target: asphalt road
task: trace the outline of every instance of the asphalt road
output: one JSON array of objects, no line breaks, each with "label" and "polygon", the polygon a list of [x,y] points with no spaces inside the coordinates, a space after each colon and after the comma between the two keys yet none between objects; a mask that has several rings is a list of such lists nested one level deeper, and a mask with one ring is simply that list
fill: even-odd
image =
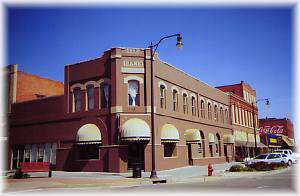
[{"label": "asphalt road", "polygon": [[149,186],[142,186],[136,187],[124,188],[118,189],[124,191],[124,190],[132,192],[133,191],[157,191],[161,192],[163,191],[170,192],[170,190],[178,192],[200,192],[205,191],[214,192],[218,192],[220,193],[224,191],[229,192],[233,191],[240,192],[260,192],[265,191],[278,193],[281,192],[287,193],[288,192],[296,192],[295,185],[297,173],[296,170],[296,166],[293,166],[285,171],[280,173],[270,175],[266,175],[242,178],[221,178],[217,180],[204,182],[185,182],[173,184],[160,184]]},{"label": "asphalt road", "polygon": [[294,185],[297,180],[296,177],[296,166],[292,166],[294,167],[289,168],[282,172],[273,174],[265,175],[251,175],[237,178],[227,177],[220,178],[216,178],[213,180],[204,182],[195,180],[184,180],[179,183],[170,184],[140,185],[113,187],[102,188],[92,187],[64,188],[58,188],[44,189],[44,188],[32,190],[20,191],[13,193],[35,193],[39,194],[44,193],[49,193],[53,194],[60,193],[81,193],[81,194],[102,192],[107,193],[134,193],[145,192],[162,194],[167,193],[178,193],[182,192],[187,193],[211,192],[218,193],[238,192],[251,194],[256,192],[256,194],[261,193],[281,193],[285,194],[290,193],[296,193],[295,187]]}]

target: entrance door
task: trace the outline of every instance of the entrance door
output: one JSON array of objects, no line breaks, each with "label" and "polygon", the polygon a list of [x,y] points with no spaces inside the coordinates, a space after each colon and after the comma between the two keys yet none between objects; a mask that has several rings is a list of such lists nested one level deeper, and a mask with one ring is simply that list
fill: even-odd
[{"label": "entrance door", "polygon": [[224,156],[226,157],[226,161],[229,162],[228,154],[227,149],[227,145],[224,145]]},{"label": "entrance door", "polygon": [[191,144],[187,144],[188,150],[188,157],[189,165],[193,165],[192,153],[192,149]]},{"label": "entrance door", "polygon": [[146,145],[145,143],[135,142],[133,142],[128,144],[128,169],[132,169],[136,164],[140,165],[142,168],[143,171],[144,169],[144,152]]}]

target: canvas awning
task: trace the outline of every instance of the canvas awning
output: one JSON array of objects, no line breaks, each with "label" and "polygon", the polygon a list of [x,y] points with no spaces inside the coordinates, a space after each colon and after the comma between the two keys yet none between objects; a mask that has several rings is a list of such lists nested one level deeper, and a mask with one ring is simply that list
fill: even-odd
[{"label": "canvas awning", "polygon": [[146,140],[150,140],[150,128],[148,124],[143,120],[138,118],[133,118],[128,120],[123,124],[121,132],[121,140],[126,141],[135,141]]},{"label": "canvas awning", "polygon": [[223,138],[223,143],[226,144],[234,144],[234,139],[233,135],[224,135]]},{"label": "canvas awning", "polygon": [[284,136],[282,136],[282,140],[289,146],[292,147],[293,145],[293,144],[288,137]]},{"label": "canvas awning", "polygon": [[200,133],[201,132],[197,129],[190,129],[186,130],[184,135],[186,140],[186,143],[200,143],[202,139]]},{"label": "canvas awning", "polygon": [[78,144],[100,144],[101,142],[101,133],[99,129],[96,125],[92,124],[86,124],[81,127],[80,128],[77,133],[76,142]]},{"label": "canvas awning", "polygon": [[177,129],[174,125],[170,124],[166,124],[162,127],[161,134],[161,142],[179,142],[179,133]]},{"label": "canvas awning", "polygon": [[257,142],[257,147],[262,148],[266,148],[268,147],[264,144],[259,142],[258,144]]},{"label": "canvas awning", "polygon": [[235,140],[235,146],[241,146],[245,147],[247,145],[247,141],[243,141]]},{"label": "canvas awning", "polygon": [[215,139],[214,135],[215,134],[209,133],[208,137],[209,143],[215,143]]}]

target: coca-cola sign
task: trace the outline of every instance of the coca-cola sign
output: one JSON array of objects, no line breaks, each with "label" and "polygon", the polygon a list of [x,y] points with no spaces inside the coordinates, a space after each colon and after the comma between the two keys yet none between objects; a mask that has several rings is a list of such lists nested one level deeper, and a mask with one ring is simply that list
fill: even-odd
[{"label": "coca-cola sign", "polygon": [[284,126],[276,125],[272,126],[273,127],[269,126],[261,127],[259,129],[260,134],[263,135],[267,133],[276,134],[283,134],[284,132]]}]

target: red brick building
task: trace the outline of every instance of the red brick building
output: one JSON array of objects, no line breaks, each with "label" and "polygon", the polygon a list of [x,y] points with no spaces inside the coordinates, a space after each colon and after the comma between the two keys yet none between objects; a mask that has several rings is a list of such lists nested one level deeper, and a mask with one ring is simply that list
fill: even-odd
[{"label": "red brick building", "polygon": [[[256,105],[256,91],[248,84],[243,81],[240,83],[231,85],[215,87],[221,90],[228,93],[230,97],[231,115],[232,122],[235,139],[235,152],[236,160],[240,161],[247,157],[253,157],[255,154],[255,139],[256,139],[257,147],[262,148],[266,148],[266,146],[261,143],[258,130],[258,109]],[[254,136],[254,125],[256,129],[256,138]]]},{"label": "red brick building", "polygon": [[[150,127],[151,123],[150,84],[151,79],[150,68],[150,49],[113,48],[104,52],[101,57],[91,60],[65,66],[63,91],[59,82],[50,82],[42,81],[49,87],[36,87],[37,91],[33,90],[36,86],[32,84],[33,88],[30,92],[31,96],[25,96],[22,102],[17,102],[18,88],[9,80],[11,85],[9,89],[11,108],[9,123],[8,168],[15,168],[20,162],[37,161],[50,162],[57,170],[72,171],[95,171],[126,172],[136,163],[140,163],[145,171],[151,171],[151,146]],[[194,78],[167,63],[160,60],[155,55],[154,68],[154,114],[155,124],[156,166],[157,170],[168,169],[190,165],[205,165],[209,163],[222,163],[234,160],[234,141],[232,124],[230,118],[230,102],[229,95]],[[25,78],[26,83],[36,82]],[[32,94],[37,94],[35,98]]]},{"label": "red brick building", "polygon": [[294,132],[293,124],[290,119],[286,118],[279,119],[275,118],[266,118],[262,119],[259,119],[259,131],[261,138],[267,138],[263,141],[268,145],[267,139],[268,141],[267,134],[272,134],[277,136],[276,140],[277,146],[279,146],[282,148],[294,148],[295,145]]}]

